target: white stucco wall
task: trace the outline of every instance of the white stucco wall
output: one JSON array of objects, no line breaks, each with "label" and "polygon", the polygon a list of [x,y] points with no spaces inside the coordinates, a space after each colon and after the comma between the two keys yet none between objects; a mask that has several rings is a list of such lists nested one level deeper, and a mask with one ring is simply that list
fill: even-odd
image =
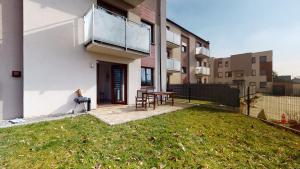
[{"label": "white stucco wall", "polygon": [[10,119],[20,117],[22,117],[22,78],[15,78],[11,77],[12,71],[22,71],[22,3],[18,0],[0,0],[0,120],[5,119]]},{"label": "white stucco wall", "polygon": [[[141,63],[140,59],[134,60],[119,58],[97,54],[93,54],[86,51],[83,45],[83,17],[85,13],[92,5],[97,0],[74,0],[54,1],[32,0],[24,0],[24,118],[36,116],[53,114],[71,112],[75,105],[73,101],[75,96],[74,91],[79,88],[83,91],[83,95],[92,99],[92,108],[96,108],[97,89],[96,66],[97,60],[108,61],[118,63],[128,64],[128,104],[134,104],[136,90],[140,88],[140,71]],[[95,64],[92,69],[91,64]]]}]

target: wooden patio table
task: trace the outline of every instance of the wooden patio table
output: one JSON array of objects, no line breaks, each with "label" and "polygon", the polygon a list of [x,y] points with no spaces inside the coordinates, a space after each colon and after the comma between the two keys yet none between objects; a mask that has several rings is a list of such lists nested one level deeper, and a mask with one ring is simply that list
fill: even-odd
[{"label": "wooden patio table", "polygon": [[172,100],[172,106],[174,106],[174,96],[175,92],[149,92],[145,94],[149,95],[153,95],[154,97],[154,110],[156,107],[156,101],[157,97],[160,97],[160,103],[162,106],[163,100],[163,95],[165,95],[171,98]]}]

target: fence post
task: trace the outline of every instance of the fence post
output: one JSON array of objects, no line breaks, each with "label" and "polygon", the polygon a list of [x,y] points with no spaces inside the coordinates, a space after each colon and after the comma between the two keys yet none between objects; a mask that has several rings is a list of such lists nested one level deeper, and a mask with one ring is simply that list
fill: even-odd
[{"label": "fence post", "polygon": [[247,101],[246,99],[247,107],[247,115],[250,116],[250,106],[251,102],[250,93],[250,88],[248,85],[247,90]]},{"label": "fence post", "polygon": [[189,83],[189,90],[188,88],[189,98],[189,104],[191,101],[191,87]]}]

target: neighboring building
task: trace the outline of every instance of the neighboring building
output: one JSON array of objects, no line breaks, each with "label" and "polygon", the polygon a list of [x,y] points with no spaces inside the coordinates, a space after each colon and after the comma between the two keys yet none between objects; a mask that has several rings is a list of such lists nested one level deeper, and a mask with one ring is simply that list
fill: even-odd
[{"label": "neighboring building", "polygon": [[21,117],[27,118],[37,116],[70,112],[74,110],[75,90],[81,89],[84,96],[91,98],[93,110],[103,103],[128,104],[134,104],[137,90],[144,86],[153,86],[157,91],[166,90],[166,82],[167,72],[165,68],[167,59],[165,52],[166,48],[166,0],[98,0],[62,0],[41,1],[35,0],[5,0],[0,2],[0,120]]},{"label": "neighboring building", "polygon": [[214,79],[213,83],[231,84],[235,84],[239,86],[255,86],[257,91],[262,92],[272,92],[272,80],[273,82],[272,76],[273,66],[272,62],[273,52],[271,51],[265,51],[263,52],[252,53],[248,53],[233,55],[228,58],[220,58],[214,59],[214,63],[212,66],[213,72],[211,78]]},{"label": "neighboring building", "polygon": [[292,81],[295,83],[300,83],[300,77],[295,77]]},{"label": "neighboring building", "polygon": [[285,76],[276,76],[278,77],[274,78],[273,85],[273,94],[276,95],[284,95],[288,96],[292,95],[296,96],[300,96],[300,83],[299,79],[296,78],[292,79],[293,78],[289,75]]},{"label": "neighboring building", "polygon": [[167,64],[167,68],[168,74],[167,81],[168,85],[172,84],[205,83],[209,83],[210,69],[210,65],[209,58],[210,54],[209,49],[209,42],[192,33],[176,23],[168,19],[167,20],[167,58],[168,56]]}]

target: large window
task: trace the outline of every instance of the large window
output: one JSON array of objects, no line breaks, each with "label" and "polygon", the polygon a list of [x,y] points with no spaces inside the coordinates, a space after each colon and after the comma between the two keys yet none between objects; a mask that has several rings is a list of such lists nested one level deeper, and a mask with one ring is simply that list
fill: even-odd
[{"label": "large window", "polygon": [[218,78],[223,78],[223,73],[221,72],[218,73]]},{"label": "large window", "polygon": [[254,68],[252,71],[252,76],[256,76],[256,70]]},{"label": "large window", "polygon": [[141,69],[141,85],[144,86],[153,86],[154,83],[153,68],[149,68],[143,67]]},{"label": "large window", "polygon": [[228,78],[232,77],[232,72],[226,72],[225,75],[226,78]]},{"label": "large window", "polygon": [[256,62],[256,57],[252,57],[252,64],[255,64]]},{"label": "large window", "polygon": [[182,43],[181,48],[181,52],[184,53],[188,52],[187,51],[187,43],[183,42]]},{"label": "large window", "polygon": [[260,56],[260,63],[266,63],[267,61],[267,57],[265,56]]},{"label": "large window", "polygon": [[222,59],[218,60],[218,67],[221,68],[223,64],[222,60],[220,60]]},{"label": "large window", "polygon": [[267,82],[260,82],[260,88],[262,89],[267,88]]},{"label": "large window", "polygon": [[229,61],[226,61],[225,63],[225,67],[229,67]]}]

